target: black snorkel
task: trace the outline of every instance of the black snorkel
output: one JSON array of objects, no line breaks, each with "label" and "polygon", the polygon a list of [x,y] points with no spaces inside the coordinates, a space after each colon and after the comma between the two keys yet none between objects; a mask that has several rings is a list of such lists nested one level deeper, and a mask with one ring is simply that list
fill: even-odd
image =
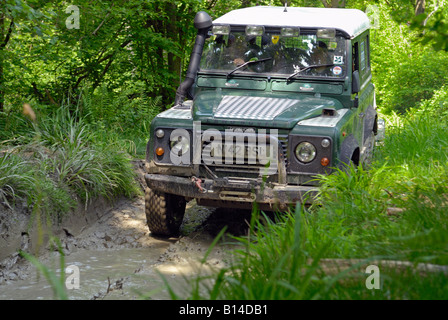
[{"label": "black snorkel", "polygon": [[193,84],[198,70],[205,41],[206,40],[208,31],[212,25],[212,19],[205,11],[201,11],[196,14],[194,21],[194,26],[198,30],[195,42],[190,58],[189,66],[187,70],[185,79],[179,86],[177,90],[174,105],[175,106],[183,105],[182,104],[186,96],[188,91]]}]

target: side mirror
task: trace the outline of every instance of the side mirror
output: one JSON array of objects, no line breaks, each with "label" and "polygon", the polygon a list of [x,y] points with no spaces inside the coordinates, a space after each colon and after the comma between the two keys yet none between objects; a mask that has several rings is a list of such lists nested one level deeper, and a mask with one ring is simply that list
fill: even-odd
[{"label": "side mirror", "polygon": [[359,71],[357,70],[353,72],[352,77],[352,93],[359,93],[360,91],[360,85],[361,87],[360,80]]}]

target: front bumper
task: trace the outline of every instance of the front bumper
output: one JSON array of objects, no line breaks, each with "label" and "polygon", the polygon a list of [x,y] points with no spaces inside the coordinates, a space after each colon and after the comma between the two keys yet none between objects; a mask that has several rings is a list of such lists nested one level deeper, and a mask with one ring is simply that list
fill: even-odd
[{"label": "front bumper", "polygon": [[145,179],[149,188],[171,194],[182,196],[188,199],[209,200],[217,202],[251,203],[256,202],[260,204],[265,204],[282,208],[298,202],[308,204],[312,203],[318,192],[318,188],[309,186],[302,186],[270,183],[266,184],[259,180],[237,179],[200,179],[158,174],[145,174]]}]

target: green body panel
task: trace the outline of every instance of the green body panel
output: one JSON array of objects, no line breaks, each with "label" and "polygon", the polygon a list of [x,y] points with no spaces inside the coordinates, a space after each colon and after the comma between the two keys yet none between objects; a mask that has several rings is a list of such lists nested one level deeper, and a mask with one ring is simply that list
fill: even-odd
[{"label": "green body panel", "polygon": [[[248,79],[231,79],[233,83],[238,83],[242,85],[235,88],[229,88],[224,85],[230,81],[224,77],[220,78],[214,76],[210,77],[200,76],[198,83],[202,83],[202,87],[196,86],[195,91],[195,97],[191,114],[191,119],[180,118],[176,119],[171,118],[157,117],[153,120],[151,127],[153,133],[156,128],[163,127],[193,129],[193,121],[200,121],[204,130],[211,127],[223,131],[230,126],[238,126],[270,129],[268,128],[278,129],[293,135],[316,136],[327,136],[333,138],[333,158],[338,159],[340,147],[346,136],[353,134],[361,145],[363,137],[362,123],[359,119],[359,113],[365,112],[368,106],[373,104],[373,85],[369,84],[360,94],[360,103],[358,108],[353,108],[353,101],[349,91],[344,89],[344,85],[340,83],[314,83],[294,80],[287,83],[283,80],[275,80],[271,81]],[[224,96],[273,97],[296,100],[294,104],[270,121],[262,120],[226,118],[214,118],[214,113],[222,100]],[[349,109],[334,127],[329,127],[298,125],[299,121],[321,117],[323,109]],[[312,93],[297,92],[292,89],[308,85],[316,90]],[[255,88],[247,89],[245,88],[255,81]],[[332,92],[325,95],[324,92]]]},{"label": "green body panel", "polygon": [[266,79],[242,79],[236,80],[232,78],[228,79],[225,77],[198,76],[197,83],[197,88],[223,88],[227,89],[231,88],[235,88],[247,90],[267,90],[267,83],[268,83]]},{"label": "green body panel", "polygon": [[[195,121],[200,121],[207,124],[243,126],[247,126],[267,128],[292,129],[299,121],[315,117],[321,115],[323,109],[341,109],[344,107],[339,99],[343,90],[342,84],[325,84],[307,83],[291,81],[288,85],[285,80],[279,81],[253,80],[234,78],[230,80],[213,77],[206,78],[202,76],[203,81],[207,81],[208,85],[207,88],[196,88],[193,110],[193,117]],[[243,117],[215,117],[215,113],[224,97],[228,96],[239,96],[268,98],[289,99],[295,102],[290,106],[272,119],[268,120],[259,120]],[[297,87],[306,85],[316,89],[314,93],[303,93],[292,90]],[[247,82],[255,81],[256,89],[245,90]],[[234,84],[244,84],[237,87],[227,88],[222,84],[230,81]],[[327,91],[339,92],[339,95],[324,95],[320,93]],[[212,89],[212,83],[216,85]],[[263,87],[266,88],[263,90],[258,90]]]},{"label": "green body panel", "polygon": [[[312,186],[316,185],[314,178],[316,174],[331,173],[337,167],[341,168],[344,156],[345,162],[355,155],[361,153],[367,140],[375,130],[376,120],[374,86],[371,82],[371,74],[369,69],[362,73],[360,91],[352,94],[352,76],[348,75],[345,79],[330,79],[323,77],[304,77],[298,76],[289,80],[285,78],[234,73],[229,77],[225,74],[199,72],[190,93],[194,98],[186,104],[191,107],[173,108],[157,116],[151,124],[151,136],[147,148],[147,161],[150,165],[149,173],[185,177],[197,176],[202,179],[210,178],[193,164],[182,167],[160,162],[154,154],[157,147],[161,145],[157,139],[153,137],[155,131],[160,128],[169,130],[180,128],[193,132],[194,125],[200,124],[201,130],[214,129],[220,132],[224,132],[229,129],[254,129],[256,134],[275,129],[280,137],[287,142],[282,145],[285,155],[286,181],[279,183],[280,173],[268,177],[266,181],[275,185]],[[310,164],[299,164],[294,151],[300,141],[310,141],[318,147],[316,159]],[[216,177],[238,177],[249,180],[254,178],[250,173],[230,171],[215,172]],[[369,34],[365,33],[354,39],[347,39],[347,48],[351,48],[352,44]],[[330,149],[318,146],[324,139],[329,139],[331,143]],[[328,157],[331,165],[323,166],[319,160]],[[353,65],[352,54],[347,54],[347,66]]]},{"label": "green body panel", "polygon": [[320,83],[308,82],[289,81],[281,80],[274,80],[271,85],[272,91],[277,92],[279,91],[296,93],[301,92],[305,93],[309,92],[314,93],[328,94],[332,94],[339,95],[343,93],[343,84]]}]

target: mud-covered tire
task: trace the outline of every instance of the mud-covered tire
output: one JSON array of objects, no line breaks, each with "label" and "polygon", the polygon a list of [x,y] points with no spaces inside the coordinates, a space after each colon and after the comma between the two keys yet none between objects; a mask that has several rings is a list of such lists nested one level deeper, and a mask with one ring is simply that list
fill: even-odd
[{"label": "mud-covered tire", "polygon": [[180,227],[182,223],[185,211],[186,202],[184,198],[180,196],[169,194],[146,188],[145,195],[145,210],[148,228],[153,235],[166,236],[177,236],[179,233]]}]

